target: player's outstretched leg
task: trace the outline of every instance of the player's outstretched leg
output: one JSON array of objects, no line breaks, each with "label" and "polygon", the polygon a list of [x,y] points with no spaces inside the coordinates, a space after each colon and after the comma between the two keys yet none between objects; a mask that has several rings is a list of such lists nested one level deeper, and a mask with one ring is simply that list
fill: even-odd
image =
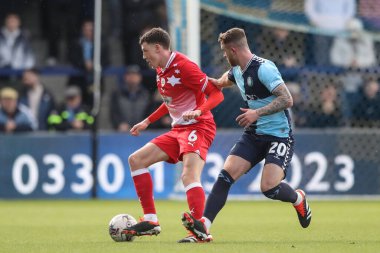
[{"label": "player's outstretched leg", "polygon": [[304,191],[299,189],[296,190],[296,191],[298,195],[299,196],[297,200],[293,205],[297,213],[298,217],[300,223],[303,228],[307,228],[309,225],[311,221],[312,215],[311,209],[306,199],[306,195]]},{"label": "player's outstretched leg", "polygon": [[157,235],[161,232],[161,228],[158,222],[148,221],[146,221],[142,219],[140,219],[140,222],[122,231],[122,234],[130,235],[135,236],[155,235]]},{"label": "player's outstretched leg", "polygon": [[202,219],[200,220],[195,219],[190,213],[186,212],[182,214],[182,222],[184,226],[191,234],[187,237],[177,242],[180,242],[178,243],[193,242],[211,242],[213,238],[212,237],[208,232],[206,227],[204,223],[203,224]]}]

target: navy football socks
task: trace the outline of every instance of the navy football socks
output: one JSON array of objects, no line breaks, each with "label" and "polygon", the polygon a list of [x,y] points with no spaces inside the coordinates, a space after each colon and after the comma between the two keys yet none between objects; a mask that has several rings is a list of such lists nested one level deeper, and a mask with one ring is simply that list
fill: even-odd
[{"label": "navy football socks", "polygon": [[267,191],[263,192],[263,194],[267,197],[271,199],[278,200],[285,202],[289,202],[293,203],[296,202],[298,196],[294,189],[292,189],[288,184],[281,182],[283,183],[281,183],[275,187]]},{"label": "navy football socks", "polygon": [[227,171],[223,170],[222,170],[219,175],[217,180],[213,187],[211,192],[208,197],[206,204],[205,210],[203,216],[207,218],[208,218],[212,223],[218,213],[223,207],[224,206],[227,199],[228,193],[231,186],[234,182],[233,178],[230,175]]}]

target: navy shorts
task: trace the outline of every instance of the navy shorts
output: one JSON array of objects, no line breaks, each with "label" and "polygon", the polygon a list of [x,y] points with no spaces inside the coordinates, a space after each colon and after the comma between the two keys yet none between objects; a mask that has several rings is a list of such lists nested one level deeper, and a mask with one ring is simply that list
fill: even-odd
[{"label": "navy shorts", "polygon": [[252,167],[253,167],[264,159],[265,159],[265,164],[273,163],[281,167],[284,170],[285,176],[293,155],[294,147],[294,140],[292,136],[287,138],[283,138],[267,135],[260,135],[253,133],[250,131],[245,131],[236,144],[231,148],[230,155],[238,156],[250,162]]}]

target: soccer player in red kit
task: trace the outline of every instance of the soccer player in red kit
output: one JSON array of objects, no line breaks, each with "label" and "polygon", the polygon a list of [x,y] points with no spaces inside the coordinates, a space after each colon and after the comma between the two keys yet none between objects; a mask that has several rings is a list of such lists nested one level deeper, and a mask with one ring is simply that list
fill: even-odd
[{"label": "soccer player in red kit", "polygon": [[[200,69],[196,64],[180,53],[171,51],[170,46],[170,36],[166,31],[160,28],[153,28],[139,38],[144,58],[151,67],[156,69],[157,75],[157,88],[163,99],[162,105],[147,118],[134,126],[130,131],[132,135],[137,136],[152,123],[168,113],[172,119],[172,127],[170,131],[157,137],[129,156],[128,161],[137,194],[144,212],[144,216],[139,223],[122,231],[129,236],[157,235],[161,232],[153,197],[153,183],[148,168],[152,164],[162,161],[172,163],[183,162],[183,171],[181,177],[186,193],[189,210],[194,217],[201,218],[203,213],[205,202],[205,194],[200,181],[201,174],[208,150],[215,136],[216,126],[210,111],[224,99],[221,91],[208,81],[208,77]],[[198,242],[197,238],[191,234],[177,242]]]}]

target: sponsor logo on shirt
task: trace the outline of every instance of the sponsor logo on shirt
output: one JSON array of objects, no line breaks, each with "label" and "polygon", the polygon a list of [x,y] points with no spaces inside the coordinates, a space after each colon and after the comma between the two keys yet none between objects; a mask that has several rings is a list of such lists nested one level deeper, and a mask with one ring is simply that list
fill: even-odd
[{"label": "sponsor logo on shirt", "polygon": [[251,76],[248,76],[247,81],[247,85],[250,87],[254,86],[253,85],[253,80]]}]

